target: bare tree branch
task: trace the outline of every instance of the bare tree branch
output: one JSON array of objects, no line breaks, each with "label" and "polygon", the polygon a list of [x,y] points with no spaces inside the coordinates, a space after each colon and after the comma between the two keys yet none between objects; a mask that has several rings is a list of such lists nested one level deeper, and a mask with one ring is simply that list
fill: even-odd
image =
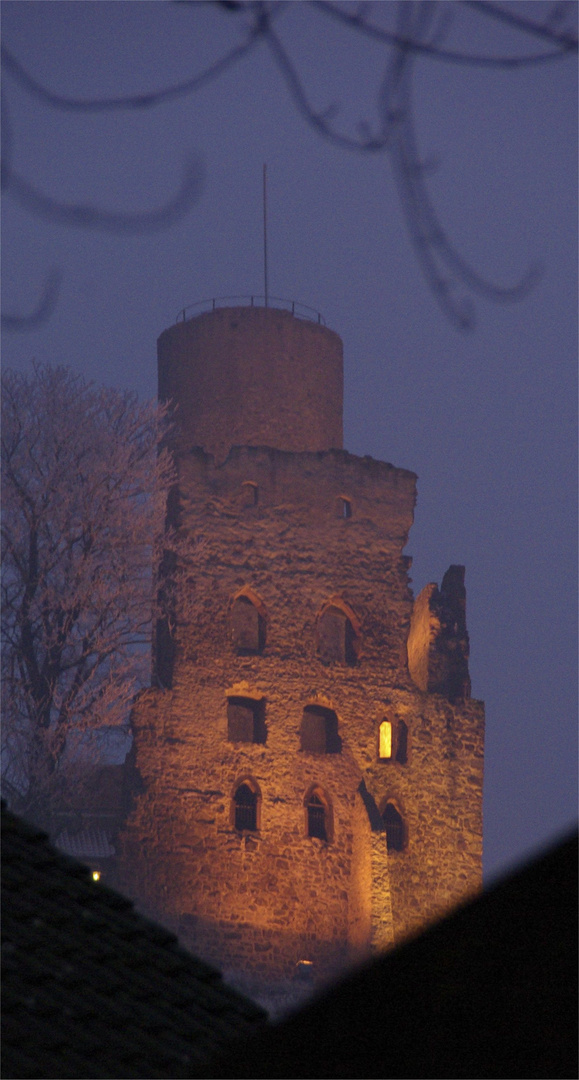
[{"label": "bare tree branch", "polygon": [[[430,199],[416,145],[412,104],[412,64],[416,54],[402,45],[396,49],[383,84],[381,103],[385,126],[394,133],[389,146],[389,154],[409,235],[426,279],[441,308],[456,326],[463,330],[472,330],[476,324],[473,303],[466,297],[457,297],[456,291],[461,285],[495,302],[514,302],[526,296],[542,272],[539,265],[532,266],[520,282],[511,287],[501,287],[487,280],[471,268],[458,254],[446,235]],[[425,31],[424,14],[430,15],[433,5],[408,3],[399,5],[399,25],[416,42]],[[406,36],[400,33],[400,41]]]},{"label": "bare tree branch", "polygon": [[[560,47],[549,52],[522,56],[513,55],[505,56],[488,56],[445,49],[435,44],[415,40],[377,26],[367,20],[357,12],[352,13],[328,0],[311,0],[314,7],[351,28],[374,39],[410,52],[448,63],[454,63],[473,67],[514,68],[554,61],[564,56],[570,51],[577,51],[578,41],[570,35],[560,35],[545,32],[543,36],[557,42]],[[489,5],[470,0],[471,4],[485,12]],[[534,24],[520,25],[518,29],[537,30]],[[518,20],[526,24],[527,20]]]},{"label": "bare tree branch", "polygon": [[162,89],[133,95],[111,97],[102,99],[70,97],[52,92],[31,76],[6,46],[2,45],[1,53],[3,66],[25,90],[46,104],[68,111],[97,112],[127,109],[147,109],[171,100],[194,93],[207,83],[221,75],[248,53],[256,45],[261,31],[254,25],[249,31],[246,41],[235,47],[203,71],[184,81]]},{"label": "bare tree branch", "polygon": [[[167,491],[175,478],[167,451],[158,451],[164,433],[166,410],[155,405],[139,405],[133,394],[97,389],[62,368],[36,367],[30,378],[8,371],[3,374],[2,427],[2,657],[5,757],[3,765],[12,786],[18,786],[24,805],[49,799],[62,778],[60,767],[69,733],[125,723],[134,691],[147,680],[151,634],[152,548],[155,537],[163,535]],[[164,533],[163,542],[169,547],[172,537]]]},{"label": "bare tree branch", "polygon": [[56,307],[58,300],[61,278],[61,272],[55,269],[50,272],[47,278],[40,297],[35,307],[30,313],[25,315],[6,312],[2,314],[1,325],[4,330],[12,332],[26,332],[36,329],[48,321]]},{"label": "bare tree branch", "polygon": [[[195,158],[184,166],[182,183],[171,200],[155,210],[133,213],[121,211],[106,211],[88,204],[66,204],[44,193],[14,171],[12,164],[14,141],[8,110],[7,97],[5,92],[2,96],[2,158],[1,181],[2,190],[10,193],[23,208],[34,215],[49,221],[68,226],[109,231],[117,233],[142,233],[167,228],[185,215],[199,198],[203,189],[204,171],[201,162]],[[1,322],[5,329],[25,331],[35,327],[48,319],[56,303],[60,276],[57,271],[49,277],[39,303],[31,316],[4,315]]]},{"label": "bare tree branch", "polygon": [[45,194],[14,172],[10,172],[5,186],[20,205],[34,215],[56,223],[80,228],[97,229],[119,233],[142,233],[167,228],[185,215],[198,199],[203,189],[203,170],[199,161],[195,160],[184,167],[181,185],[172,199],[156,210],[131,213],[119,211],[105,211],[88,204],[68,204],[60,202]]},{"label": "bare tree branch", "polygon": [[[377,99],[378,121],[374,131],[367,122],[359,122],[357,137],[339,129],[336,123],[337,106],[317,111],[310,102],[295,61],[272,24],[282,16],[288,5],[260,0],[232,0],[214,5],[249,21],[244,40],[200,73],[162,90],[103,99],[85,99],[56,94],[39,83],[4,45],[1,55],[5,69],[25,90],[50,107],[83,112],[146,108],[195,92],[235,64],[261,41],[266,45],[302,118],[321,136],[339,147],[360,153],[388,153],[410,238],[427,282],[441,308],[454,323],[464,329],[473,326],[474,312],[469,298],[457,296],[457,290],[464,288],[496,302],[515,301],[527,294],[541,272],[536,264],[514,287],[499,287],[476,272],[458,253],[444,231],[431,200],[426,181],[426,169],[417,151],[412,104],[413,61],[419,57],[469,66],[510,69],[557,60],[577,50],[577,37],[556,27],[554,18],[538,24],[491,1],[464,0],[464,6],[511,26],[516,33],[531,34],[557,47],[550,51],[527,55],[491,56],[452,50],[441,45],[446,29],[444,18],[435,25],[439,9],[434,1],[419,5],[415,0],[402,0],[396,5],[397,21],[394,31],[377,25],[365,14],[376,7],[359,5],[353,10],[329,0],[310,0],[311,7],[349,29],[382,43],[388,49],[388,69]],[[180,189],[168,203],[153,211],[138,213],[110,212],[88,205],[65,204],[51,197],[14,171],[11,160],[12,138],[7,118],[3,116],[4,159],[2,177],[3,185],[25,209],[38,216],[61,224],[129,233],[166,228],[187,213],[203,188],[199,163],[188,164]],[[4,324],[10,329],[28,329],[47,318],[56,298],[51,278],[38,305],[30,316],[6,315]]]},{"label": "bare tree branch", "polygon": [[290,59],[279,38],[266,20],[263,25],[262,33],[275,61],[285,80],[295,104],[306,121],[322,136],[337,145],[352,150],[360,151],[379,152],[384,150],[388,142],[388,136],[380,137],[369,136],[363,139],[356,139],[340,133],[335,130],[328,121],[328,113],[317,113],[310,104],[295,68]]},{"label": "bare tree branch", "polygon": [[559,55],[563,55],[567,52],[576,52],[578,47],[578,39],[570,33],[554,30],[549,22],[539,23],[516,14],[511,10],[505,9],[490,0],[461,0],[464,5],[475,9],[484,15],[501,21],[520,31],[539,37],[544,40],[548,40],[558,45],[560,51]]}]

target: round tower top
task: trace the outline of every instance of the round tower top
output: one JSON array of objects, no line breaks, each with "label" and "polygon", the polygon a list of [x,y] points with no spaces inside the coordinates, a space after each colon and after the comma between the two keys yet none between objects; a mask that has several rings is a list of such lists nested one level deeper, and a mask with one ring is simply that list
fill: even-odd
[{"label": "round tower top", "polygon": [[267,307],[223,307],[170,326],[158,339],[159,398],[177,405],[175,416],[175,446],[180,453],[199,445],[222,462],[233,445],[268,446],[291,451],[319,451],[343,447],[343,345],[338,335],[321,324],[294,316],[290,311]]}]

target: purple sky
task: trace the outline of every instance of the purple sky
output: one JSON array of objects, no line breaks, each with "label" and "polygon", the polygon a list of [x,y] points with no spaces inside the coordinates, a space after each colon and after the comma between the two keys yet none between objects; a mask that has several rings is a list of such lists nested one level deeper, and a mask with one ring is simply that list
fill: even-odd
[{"label": "purple sky", "polygon": [[[373,456],[419,473],[419,497],[409,544],[415,593],[454,562],[466,564],[473,695],[486,701],[485,866],[487,880],[557,834],[576,816],[576,518],[577,106],[575,57],[511,71],[464,68],[423,58],[416,62],[415,101],[418,140],[423,158],[436,164],[429,181],[431,196],[459,253],[499,284],[512,285],[539,259],[545,272],[531,295],[515,306],[476,300],[478,323],[474,334],[460,333],[444,318],[425,284],[408,239],[387,156],[354,154],[323,141],[300,117],[264,44],[200,93],[147,110],[87,116],[48,109],[6,78],[18,172],[55,199],[132,212],[156,208],[178,189],[183,163],[196,158],[204,165],[204,191],[186,217],[167,231],[130,236],[69,228],[38,219],[5,196],[3,282],[5,309],[24,313],[33,308],[52,267],[63,272],[59,303],[50,320],[32,333],[4,334],[3,364],[28,370],[32,359],[65,364],[91,378],[152,396],[156,389],[156,339],[184,306],[205,297],[262,292],[261,169],[268,162],[270,293],[310,303],[343,338],[345,357],[345,446],[353,453]],[[241,17],[209,4],[3,2],[3,41],[40,82],[59,94],[98,97],[158,89],[199,71],[240,39]],[[277,27],[318,110],[337,102],[344,130],[354,133],[359,120],[375,121],[374,103],[387,55],[377,44],[342,30],[304,3],[279,12]],[[509,53],[546,50],[545,42],[513,32],[459,3],[439,6],[454,18],[445,47]],[[539,21],[550,6],[539,2],[503,6]],[[374,18],[393,26],[394,8],[388,3],[370,6]]]}]

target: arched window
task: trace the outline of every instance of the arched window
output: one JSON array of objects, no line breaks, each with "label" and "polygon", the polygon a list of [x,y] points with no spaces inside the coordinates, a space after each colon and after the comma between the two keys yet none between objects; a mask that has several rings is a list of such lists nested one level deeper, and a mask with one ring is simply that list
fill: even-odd
[{"label": "arched window", "polygon": [[332,819],[330,803],[323,790],[315,785],[307,794],[304,803],[306,814],[306,831],[308,837],[313,837],[328,842],[332,839]]},{"label": "arched window", "polygon": [[322,754],[333,753],[340,753],[342,748],[342,741],[338,733],[338,719],[334,710],[320,705],[309,705],[304,708],[300,732],[300,749],[305,752]]},{"label": "arched window", "polygon": [[392,802],[388,802],[382,815],[385,826],[387,846],[388,851],[402,851],[405,846],[405,828],[403,819]]},{"label": "arched window", "polygon": [[398,719],[394,723],[386,719],[379,726],[379,759],[385,761],[395,761],[399,764],[406,765],[408,758],[408,728],[404,720]]},{"label": "arched window", "polygon": [[392,756],[392,722],[385,720],[380,724],[379,733],[379,758],[383,760],[390,760]]},{"label": "arched window", "polygon": [[343,519],[349,519],[352,515],[352,507],[351,500],[344,496],[339,496],[336,501],[336,516]]},{"label": "arched window", "polygon": [[175,645],[174,636],[170,627],[168,618],[164,617],[156,620],[154,644],[154,679],[157,686],[162,689],[172,689],[175,654]]},{"label": "arched window", "polygon": [[399,720],[397,724],[396,757],[396,761],[400,764],[407,765],[408,755],[408,728],[406,724],[403,720]]},{"label": "arched window", "polygon": [[322,663],[328,664],[336,662],[352,666],[356,664],[358,650],[357,636],[352,621],[342,607],[330,603],[322,612],[318,620],[318,655]]},{"label": "arched window", "polygon": [[166,528],[179,528],[181,523],[180,516],[180,494],[178,485],[174,484],[169,489],[167,494],[166,511]]},{"label": "arched window", "polygon": [[230,617],[232,644],[238,655],[253,655],[262,653],[265,647],[266,637],[265,609],[258,599],[244,592],[237,595],[232,604]]},{"label": "arched window", "polygon": [[234,825],[237,830],[257,831],[258,825],[258,793],[250,781],[245,781],[236,788],[233,800],[234,821]]},{"label": "arched window", "polygon": [[258,505],[259,497],[259,489],[257,483],[250,481],[245,481],[241,487],[241,504],[246,507]]},{"label": "arched window", "polygon": [[266,743],[267,732],[265,720],[265,699],[256,699],[237,696],[229,696],[227,707],[228,739],[231,742],[260,743]]}]

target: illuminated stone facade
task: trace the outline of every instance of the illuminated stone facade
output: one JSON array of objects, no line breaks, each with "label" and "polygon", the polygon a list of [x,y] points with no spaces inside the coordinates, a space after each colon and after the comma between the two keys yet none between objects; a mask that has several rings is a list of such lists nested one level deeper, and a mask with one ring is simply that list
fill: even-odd
[{"label": "illuminated stone facade", "polygon": [[[326,977],[420,929],[481,885],[484,706],[470,699],[462,567],[451,567],[440,590],[428,585],[413,606],[404,548],[413,519],[415,474],[341,450],[342,400],[341,343],[334,333],[281,311],[237,308],[208,313],[166,332],[160,339],[160,388],[176,396],[178,488],[171,501],[170,517],[189,541],[189,554],[177,577],[173,630],[159,623],[153,687],[140,695],[133,712],[134,751],[133,804],[121,841],[123,884],[144,910],[177,931],[186,946],[250,988]],[[267,407],[260,422],[255,396],[264,387]],[[270,372],[284,372],[281,386],[267,380]],[[325,401],[320,390],[320,368],[328,381]],[[205,380],[205,402],[192,401]],[[212,370],[219,372],[218,386],[210,387]]]}]

